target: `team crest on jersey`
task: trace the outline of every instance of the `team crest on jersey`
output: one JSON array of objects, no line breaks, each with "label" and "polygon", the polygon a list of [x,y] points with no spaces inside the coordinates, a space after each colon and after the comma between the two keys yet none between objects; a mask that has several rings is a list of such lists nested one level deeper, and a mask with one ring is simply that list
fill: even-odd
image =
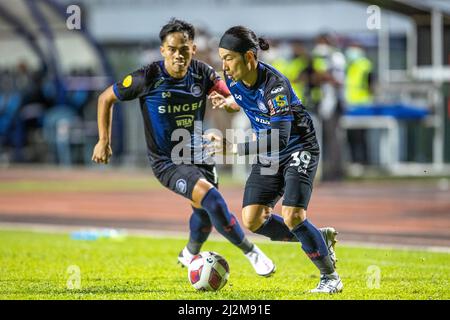
[{"label": "team crest on jersey", "polygon": [[130,75],[126,76],[123,80],[122,85],[126,88],[130,87],[132,83],[132,77],[133,76]]},{"label": "team crest on jersey", "polygon": [[258,108],[259,108],[261,112],[266,113],[268,110],[264,103],[262,101],[258,100],[257,102]]},{"label": "team crest on jersey", "polygon": [[285,95],[279,95],[275,97],[277,98],[271,99],[274,108],[280,108],[285,106],[289,104],[288,103],[287,96]]},{"label": "team crest on jersey", "polygon": [[186,193],[187,188],[187,184],[186,180],[182,179],[180,179],[176,181],[176,190],[183,194]]},{"label": "team crest on jersey", "polygon": [[193,96],[197,97],[201,96],[203,92],[203,88],[202,87],[200,84],[194,84],[191,86],[191,90],[190,90]]}]

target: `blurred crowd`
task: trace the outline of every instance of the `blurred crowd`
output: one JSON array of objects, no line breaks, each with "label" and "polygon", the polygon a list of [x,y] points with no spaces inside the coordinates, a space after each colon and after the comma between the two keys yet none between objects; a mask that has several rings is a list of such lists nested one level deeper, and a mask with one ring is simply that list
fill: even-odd
[{"label": "blurred crowd", "polygon": [[[83,155],[77,156],[72,153],[76,150],[72,147],[77,144],[83,145],[86,135],[86,124],[88,120],[87,106],[93,104],[93,91],[83,89],[79,90],[66,90],[63,83],[66,79],[58,79],[49,75],[44,69],[32,70],[26,63],[21,62],[14,68],[10,69],[4,68],[0,70],[0,161],[17,163],[32,162],[45,162],[69,165],[75,162],[84,162]],[[67,76],[73,77],[92,76],[92,71],[88,69],[77,69],[71,71]],[[77,133],[77,124],[79,128]]]},{"label": "blurred crowd", "polygon": [[[91,143],[87,143],[86,139],[96,140],[95,112],[97,92],[85,88],[66,90],[61,90],[60,79],[54,79],[42,70],[32,72],[25,63],[21,63],[12,70],[0,68],[0,156],[0,160],[11,162],[50,162],[68,165],[75,163],[89,163]],[[349,106],[369,105],[373,99],[373,65],[361,44],[328,34],[321,34],[314,39],[303,42],[295,40],[271,40],[271,50],[261,53],[260,59],[274,66],[288,78],[300,99],[316,120],[318,133],[322,144],[322,180],[340,180],[344,174],[343,153],[343,136],[340,131],[339,120]],[[197,51],[195,58],[209,63],[218,70],[223,69],[217,53],[217,39],[211,36],[205,31],[199,30],[196,37]],[[363,131],[352,130],[346,136],[352,162],[367,163],[367,156]],[[209,125],[222,130],[230,127],[230,115],[217,115],[207,111],[207,118]],[[92,70],[76,68],[66,75],[72,77],[92,76]],[[141,54],[144,58],[160,59],[158,46]],[[240,117],[239,113],[233,117]]]}]

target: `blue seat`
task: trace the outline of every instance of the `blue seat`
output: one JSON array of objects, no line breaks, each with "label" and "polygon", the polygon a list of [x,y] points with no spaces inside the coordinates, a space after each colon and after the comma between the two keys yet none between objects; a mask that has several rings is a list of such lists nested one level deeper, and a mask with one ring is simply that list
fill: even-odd
[{"label": "blue seat", "polygon": [[351,106],[346,110],[345,115],[350,116],[388,116],[393,117],[397,119],[412,120],[419,120],[424,118],[431,113],[426,108],[403,104],[399,103],[400,104],[381,105],[383,104],[363,105]]}]

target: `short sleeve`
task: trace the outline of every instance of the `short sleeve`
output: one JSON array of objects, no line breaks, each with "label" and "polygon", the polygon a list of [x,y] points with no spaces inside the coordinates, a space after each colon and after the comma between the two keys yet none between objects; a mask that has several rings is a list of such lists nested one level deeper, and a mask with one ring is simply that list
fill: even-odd
[{"label": "short sleeve", "polygon": [[266,87],[264,97],[266,105],[269,107],[270,113],[270,121],[288,121],[293,120],[293,116],[290,105],[290,90],[289,85],[285,82],[281,81],[277,81],[270,85]]},{"label": "short sleeve", "polygon": [[217,82],[221,80],[221,77],[219,73],[212,67],[205,63],[201,63],[202,72],[205,76],[206,82],[206,92],[209,92],[214,86]]},{"label": "short sleeve", "polygon": [[113,90],[118,99],[122,101],[132,100],[140,96],[140,95],[144,90],[146,81],[145,80],[145,74],[144,70],[138,70],[124,77],[121,81],[114,84],[113,86]]}]

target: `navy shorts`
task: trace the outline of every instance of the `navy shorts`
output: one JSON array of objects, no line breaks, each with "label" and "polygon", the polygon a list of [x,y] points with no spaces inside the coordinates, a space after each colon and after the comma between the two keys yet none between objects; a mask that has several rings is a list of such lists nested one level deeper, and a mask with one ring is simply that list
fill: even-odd
[{"label": "navy shorts", "polygon": [[243,207],[254,204],[266,205],[273,208],[281,197],[284,197],[282,205],[287,206],[307,208],[310,200],[313,184],[319,161],[320,153],[319,149],[311,149],[309,150],[300,150],[292,153],[289,161],[284,162],[278,169],[271,174],[267,174],[260,172],[264,167],[267,171],[268,167],[258,162],[252,166],[251,173],[246,183],[243,201]]},{"label": "navy shorts", "polygon": [[204,164],[200,165],[188,164],[184,164],[176,165],[174,164],[161,170],[153,169],[155,176],[163,186],[192,201],[192,193],[195,185],[199,179],[204,178],[218,189],[218,178],[215,165],[208,165]]}]

